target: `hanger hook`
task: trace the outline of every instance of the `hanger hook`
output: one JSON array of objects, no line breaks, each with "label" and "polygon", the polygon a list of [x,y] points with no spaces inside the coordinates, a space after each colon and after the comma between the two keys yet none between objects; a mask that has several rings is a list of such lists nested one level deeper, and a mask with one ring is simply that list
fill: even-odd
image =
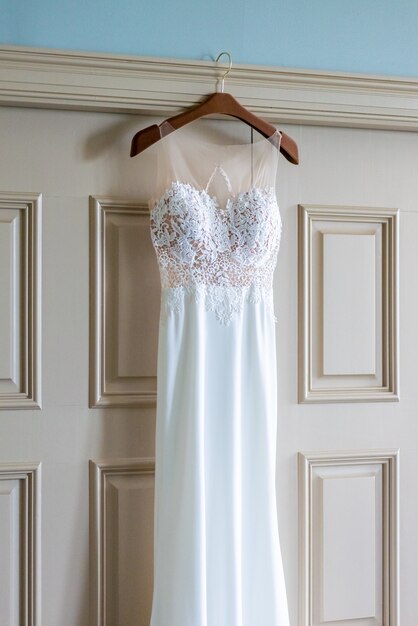
[{"label": "hanger hook", "polygon": [[224,90],[224,84],[225,78],[230,71],[231,71],[232,65],[232,60],[231,55],[228,51],[224,51],[220,53],[216,59],[217,63],[222,55],[227,55],[229,59],[229,66],[228,68],[222,77],[221,82],[221,91],[223,94]]}]

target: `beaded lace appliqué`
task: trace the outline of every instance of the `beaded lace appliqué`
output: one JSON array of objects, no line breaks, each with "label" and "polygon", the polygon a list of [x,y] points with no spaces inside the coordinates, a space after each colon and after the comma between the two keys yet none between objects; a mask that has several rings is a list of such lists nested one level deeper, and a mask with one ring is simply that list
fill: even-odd
[{"label": "beaded lace appliqu\u00e9", "polygon": [[163,322],[171,312],[181,311],[186,299],[192,297],[197,302],[202,302],[208,311],[213,311],[221,323],[228,324],[236,312],[240,311],[245,301],[256,302],[264,301],[273,315],[272,281],[279,247],[282,226],[274,188],[253,188],[228,199],[225,208],[220,206],[215,196],[210,196],[206,190],[200,190],[187,183],[174,181],[151,210],[151,235],[159,263],[162,291],[161,314]]}]

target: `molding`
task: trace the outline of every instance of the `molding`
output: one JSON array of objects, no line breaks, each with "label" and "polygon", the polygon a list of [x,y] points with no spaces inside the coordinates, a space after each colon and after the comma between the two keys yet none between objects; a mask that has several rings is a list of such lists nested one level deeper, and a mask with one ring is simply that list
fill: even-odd
[{"label": "molding", "polygon": [[12,357],[18,366],[21,378],[18,388],[0,393],[0,409],[41,409],[41,261],[41,233],[42,195],[37,193],[4,192],[0,191],[0,209],[22,211],[22,220],[18,236],[20,247],[18,253],[21,265],[18,270],[18,275],[14,276],[16,293],[21,293],[19,316],[16,331],[20,337],[10,337],[10,344],[19,346],[19,352]]},{"label": "molding", "polygon": [[383,526],[382,530],[383,540],[382,550],[383,564],[382,590],[383,594],[382,610],[384,614],[383,623],[389,626],[400,626],[400,605],[399,601],[400,583],[399,557],[400,553],[400,534],[399,449],[388,449],[306,451],[298,453],[299,517],[299,626],[313,626],[317,623],[313,617],[313,606],[314,600],[312,592],[313,580],[313,539],[314,525],[319,521],[313,514],[313,473],[315,468],[330,466],[336,467],[362,465],[373,465],[380,463],[382,467],[382,518]]},{"label": "molding", "polygon": [[108,479],[115,476],[154,476],[155,470],[155,458],[136,458],[128,459],[116,458],[118,459],[94,460],[89,460],[90,488],[89,494],[90,506],[90,610],[90,625],[95,626],[105,626],[108,622],[106,611],[106,577],[107,573],[106,536],[106,487]]},{"label": "molding", "polygon": [[27,626],[41,626],[41,463],[11,462],[0,463],[0,481],[6,481],[15,480],[21,483],[19,498],[20,504],[19,536],[21,555],[19,566],[19,594],[20,598],[18,623]]},{"label": "molding", "polygon": [[[299,253],[298,283],[299,319],[298,364],[299,376],[299,403],[305,403],[393,401],[399,401],[399,354],[398,251],[399,209],[349,206],[298,205]],[[333,376],[326,378],[320,371],[321,385],[316,382],[318,365],[321,360],[319,349],[314,347],[314,339],[319,337],[318,324],[313,312],[319,309],[313,305],[314,271],[321,272],[321,267],[316,265],[313,257],[314,241],[314,221],[326,222],[328,226],[342,222],[351,222],[354,226],[366,223],[379,223],[382,229],[381,244],[381,286],[382,294],[381,327],[382,331],[376,339],[381,342],[381,363],[382,379],[380,383],[375,384],[366,377],[361,385],[362,376],[344,377]]]},{"label": "molding", "polygon": [[[171,114],[192,105],[216,89],[216,82],[223,72],[225,64],[215,67],[215,62],[70,51],[2,45],[0,49],[0,105],[161,115]],[[256,114],[273,122],[388,129],[413,131],[418,129],[418,79],[386,76],[249,65],[234,65],[228,75],[227,89]]]},{"label": "molding", "polygon": [[106,328],[107,310],[109,306],[109,299],[116,298],[115,294],[107,293],[106,286],[108,278],[106,272],[108,250],[106,244],[106,227],[108,216],[112,214],[117,214],[121,216],[145,216],[149,225],[149,211],[147,207],[138,203],[115,198],[100,196],[90,196],[90,367],[89,404],[90,408],[109,408],[120,407],[129,408],[156,405],[156,376],[152,378],[153,385],[149,388],[150,379],[137,377],[134,388],[126,386],[124,376],[111,381],[109,377],[111,369],[106,346],[110,340]]}]

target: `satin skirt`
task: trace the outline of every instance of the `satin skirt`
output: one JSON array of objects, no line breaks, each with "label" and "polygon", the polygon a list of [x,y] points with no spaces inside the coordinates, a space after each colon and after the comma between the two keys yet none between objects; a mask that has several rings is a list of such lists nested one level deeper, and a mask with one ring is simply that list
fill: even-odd
[{"label": "satin skirt", "polygon": [[266,302],[245,302],[241,310],[234,314],[229,324],[222,324],[204,304],[185,294],[183,305],[160,322],[158,352],[154,545],[154,584],[151,626],[289,626],[287,599],[278,531],[275,484],[277,407],[275,321]]}]

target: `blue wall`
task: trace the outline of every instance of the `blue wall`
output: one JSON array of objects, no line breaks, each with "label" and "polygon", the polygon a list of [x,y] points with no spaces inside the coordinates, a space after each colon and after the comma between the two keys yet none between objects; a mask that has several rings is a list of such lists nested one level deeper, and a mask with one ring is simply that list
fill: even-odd
[{"label": "blue wall", "polygon": [[230,50],[234,63],[243,63],[412,76],[418,77],[418,0],[146,0],[18,0],[0,0],[0,41],[6,44],[195,59],[212,59],[223,49]]}]

